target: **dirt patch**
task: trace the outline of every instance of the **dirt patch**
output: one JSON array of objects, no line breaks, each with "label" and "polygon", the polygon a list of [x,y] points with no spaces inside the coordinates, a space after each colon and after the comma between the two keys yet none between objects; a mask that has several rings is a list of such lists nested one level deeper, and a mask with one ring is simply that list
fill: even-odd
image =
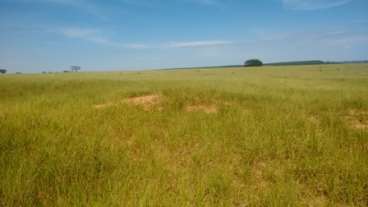
[{"label": "dirt patch", "polygon": [[186,107],[185,110],[187,112],[203,112],[209,114],[213,114],[218,112],[218,110],[216,106],[214,105],[206,105],[202,104],[200,105],[191,105]]},{"label": "dirt patch", "polygon": [[100,104],[94,105],[94,108],[97,109],[103,109],[111,107],[117,105],[116,103],[103,103],[105,104]]},{"label": "dirt patch", "polygon": [[[154,94],[150,94],[152,95],[137,96],[128,98],[121,101],[115,102],[109,102],[101,104],[95,105],[94,104],[94,108],[99,109],[104,109],[112,107],[125,103],[131,105],[144,107],[142,108],[146,111],[150,111],[153,107],[157,105],[161,102],[162,98],[160,95]],[[161,107],[158,109],[162,109]]]},{"label": "dirt patch", "polygon": [[345,117],[346,122],[348,123],[351,128],[358,129],[368,129],[368,111],[360,110],[349,110],[347,114]]}]

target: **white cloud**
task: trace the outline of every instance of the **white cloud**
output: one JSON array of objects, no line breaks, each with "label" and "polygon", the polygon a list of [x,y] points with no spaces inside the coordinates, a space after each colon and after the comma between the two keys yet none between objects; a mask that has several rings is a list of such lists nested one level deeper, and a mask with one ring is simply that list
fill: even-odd
[{"label": "white cloud", "polygon": [[185,42],[164,42],[156,44],[129,43],[125,43],[117,42],[105,37],[100,30],[96,29],[76,27],[70,27],[66,28],[58,29],[57,32],[68,38],[75,39],[79,39],[101,45],[120,48],[135,49],[145,49],[156,48],[154,49],[163,48],[203,48],[216,47],[234,44],[234,43],[230,41],[218,40],[191,41]]},{"label": "white cloud", "polygon": [[368,43],[368,37],[367,33],[363,32],[355,32],[343,31],[340,31],[336,32],[329,32],[319,36],[318,39],[321,43],[324,43],[331,46],[341,47],[346,48],[350,48],[357,45],[367,45]]},{"label": "white cloud", "polygon": [[347,4],[351,2],[353,0],[282,0],[282,2],[285,7],[289,9],[302,10],[311,10],[324,9],[341,6]]},{"label": "white cloud", "polygon": [[35,3],[42,4],[55,4],[67,6],[82,8],[86,6],[87,4],[88,3],[83,0],[14,0],[14,1],[23,3],[32,4],[37,4]]},{"label": "white cloud", "polygon": [[101,11],[101,9],[95,2],[88,0],[3,0],[5,1],[14,2],[18,2],[28,4],[43,4],[56,5],[66,7],[83,11],[91,15],[98,17],[102,19],[106,19],[106,18],[105,14]]},{"label": "white cloud", "polygon": [[[228,0],[117,0],[116,2],[117,4],[128,5],[141,6],[146,7],[150,7],[158,5],[162,5],[172,1],[183,3],[199,4],[203,5],[212,6],[217,5],[217,6],[225,2],[230,1]],[[57,4],[61,5],[74,7],[86,10],[93,10],[93,12],[97,12],[95,10],[99,11],[98,8],[98,1],[86,0],[3,0],[3,1],[28,3],[38,3]]]},{"label": "white cloud", "polygon": [[130,44],[125,44],[124,46],[125,48],[134,49],[145,49],[150,48],[149,46],[145,44],[135,43],[128,43]]},{"label": "white cloud", "polygon": [[[285,8],[299,10],[308,10],[323,9],[341,6],[345,4],[349,3],[354,0],[277,0],[281,1]],[[81,9],[100,16],[99,6],[94,1],[88,0],[4,0],[7,1],[14,1],[26,3],[44,3],[57,4],[62,5],[69,6]],[[198,4],[210,6],[217,6],[227,4],[231,4],[231,0],[174,0],[177,2]],[[150,6],[162,4],[165,4],[166,0],[118,0],[122,4],[128,4],[138,6]]]},{"label": "white cloud", "polygon": [[165,4],[165,2],[169,2],[172,1],[184,3],[190,3],[206,5],[217,5],[224,2],[226,0],[118,0],[122,3],[134,5],[141,6],[150,6],[160,4]]},{"label": "white cloud", "polygon": [[77,27],[72,27],[70,28],[66,28],[59,30],[66,36],[72,38],[87,38],[91,36],[95,36],[97,32],[97,30],[95,29],[85,29]]},{"label": "white cloud", "polygon": [[68,38],[75,39],[79,39],[85,41],[92,42],[92,43],[110,47],[120,48],[133,49],[144,49],[151,48],[151,46],[145,44],[137,43],[123,43],[112,40],[104,36],[100,30],[96,29],[87,28],[75,27],[70,27],[66,28],[58,29],[57,32]]},{"label": "white cloud", "polygon": [[31,3],[49,3],[66,4],[75,4],[81,2],[81,0],[17,0],[18,2]]},{"label": "white cloud", "polygon": [[203,47],[207,47],[222,46],[232,44],[234,43],[230,41],[214,40],[207,40],[205,41],[199,41],[181,42],[173,42],[166,44],[165,45],[170,48],[188,48]]},{"label": "white cloud", "polygon": [[95,44],[112,47],[125,48],[138,49],[144,46],[136,44],[129,44],[125,45],[121,43],[113,41],[111,39],[104,37],[98,29],[83,28],[79,27],[70,27],[68,28],[64,28],[57,30],[57,32],[68,38],[75,39],[79,39],[85,41],[91,42]]},{"label": "white cloud", "polygon": [[218,5],[220,2],[220,0],[189,0],[190,2],[202,4],[207,5]]},{"label": "white cloud", "polygon": [[59,30],[65,37],[72,38],[76,38],[85,40],[100,44],[109,45],[113,45],[113,43],[109,40],[99,35],[99,31],[95,29],[90,29],[75,27],[71,27],[69,28],[64,28]]}]

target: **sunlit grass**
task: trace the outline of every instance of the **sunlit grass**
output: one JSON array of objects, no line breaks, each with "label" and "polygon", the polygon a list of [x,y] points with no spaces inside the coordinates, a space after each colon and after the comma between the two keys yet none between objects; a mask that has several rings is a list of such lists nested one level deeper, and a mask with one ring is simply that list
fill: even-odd
[{"label": "sunlit grass", "polygon": [[[31,75],[0,75],[0,206],[364,206],[368,205],[368,65],[326,65],[319,66],[277,67],[194,70],[61,74]],[[153,96],[161,97],[146,108],[147,102],[132,104],[128,100],[132,97]],[[102,104],[108,107],[95,107]]]}]

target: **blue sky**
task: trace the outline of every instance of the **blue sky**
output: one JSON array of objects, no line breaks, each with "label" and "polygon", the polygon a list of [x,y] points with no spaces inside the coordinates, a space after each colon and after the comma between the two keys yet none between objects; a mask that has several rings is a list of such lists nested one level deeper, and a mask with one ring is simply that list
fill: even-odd
[{"label": "blue sky", "polygon": [[368,59],[368,0],[362,0],[0,0],[0,68],[6,68],[12,72],[58,71],[68,69],[70,65],[80,65],[85,70],[127,70],[151,68],[217,65],[240,64],[249,58],[259,58],[265,62],[312,59],[333,60],[349,60]]}]

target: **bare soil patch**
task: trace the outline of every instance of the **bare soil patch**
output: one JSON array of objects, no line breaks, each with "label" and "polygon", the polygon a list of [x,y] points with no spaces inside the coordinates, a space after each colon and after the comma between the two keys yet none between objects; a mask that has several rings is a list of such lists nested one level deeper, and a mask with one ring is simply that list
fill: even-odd
[{"label": "bare soil patch", "polygon": [[358,129],[368,129],[368,111],[360,110],[349,110],[347,115],[345,117],[346,122],[348,123],[351,128]]},{"label": "bare soil patch", "polygon": [[185,110],[187,112],[203,112],[209,114],[213,114],[218,112],[218,108],[214,105],[209,105],[202,104],[198,105],[191,105],[186,107]]},{"label": "bare soil patch", "polygon": [[141,106],[146,111],[150,111],[153,107],[157,105],[161,102],[162,98],[160,95],[155,94],[151,94],[149,95],[130,97],[118,102],[109,102],[101,104],[95,105],[94,108],[99,109],[103,109],[119,105],[125,103],[130,104],[128,105]]}]

